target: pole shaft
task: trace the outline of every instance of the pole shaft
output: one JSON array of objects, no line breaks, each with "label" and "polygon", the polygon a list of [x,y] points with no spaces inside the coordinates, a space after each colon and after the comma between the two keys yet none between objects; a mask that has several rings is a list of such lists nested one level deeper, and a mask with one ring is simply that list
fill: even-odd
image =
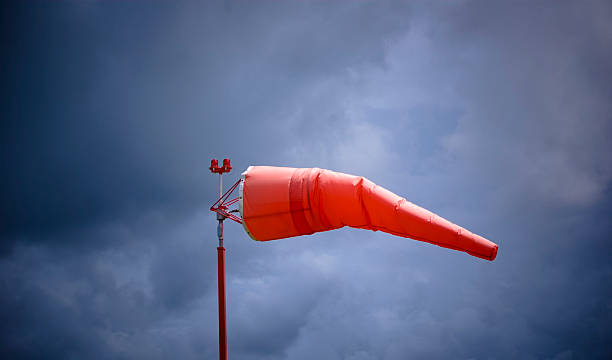
[{"label": "pole shaft", "polygon": [[225,248],[221,246],[217,247],[218,263],[218,291],[219,313],[219,355],[220,360],[227,360],[227,346],[226,323],[226,303],[225,294],[226,296],[225,287]]}]

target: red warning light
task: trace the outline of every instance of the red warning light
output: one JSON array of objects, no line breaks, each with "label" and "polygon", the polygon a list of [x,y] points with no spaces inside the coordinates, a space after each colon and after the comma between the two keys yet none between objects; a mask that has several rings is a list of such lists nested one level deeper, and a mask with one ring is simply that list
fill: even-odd
[{"label": "red warning light", "polygon": [[232,167],[230,163],[230,159],[223,159],[223,166],[219,167],[218,160],[212,158],[211,163],[211,164],[209,168],[212,173],[217,173],[221,174],[223,173],[227,173],[231,171]]}]

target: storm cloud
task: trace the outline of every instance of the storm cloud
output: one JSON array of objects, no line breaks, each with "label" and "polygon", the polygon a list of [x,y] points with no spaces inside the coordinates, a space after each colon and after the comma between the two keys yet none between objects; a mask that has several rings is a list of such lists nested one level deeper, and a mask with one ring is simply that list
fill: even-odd
[{"label": "storm cloud", "polygon": [[365,176],[398,194],[498,243],[499,257],[492,263],[428,244],[360,230],[346,229],[269,243],[253,243],[239,225],[226,224],[229,356],[242,359],[603,359],[612,357],[612,260],[610,252],[612,200],[612,7],[609,2],[494,2],[254,1],[166,2],[43,1],[2,5],[2,76],[0,303],[0,355],[15,359],[56,358],[217,358],[216,242],[215,217],[207,210],[217,195],[217,179],[207,169],[209,159],[231,157],[234,168],[226,184],[250,165],[316,166]]}]

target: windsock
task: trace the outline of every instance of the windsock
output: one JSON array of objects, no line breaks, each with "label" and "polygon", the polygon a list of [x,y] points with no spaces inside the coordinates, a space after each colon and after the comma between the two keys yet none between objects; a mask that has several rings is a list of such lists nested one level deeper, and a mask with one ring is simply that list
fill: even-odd
[{"label": "windsock", "polygon": [[239,189],[239,208],[244,228],[253,240],[266,241],[310,234],[336,229],[346,226],[383,232],[430,243],[443,247],[465,252],[471,255],[491,261],[495,259],[498,248],[496,244],[422,208],[362,177],[316,168],[300,168],[257,166],[251,166],[242,174]]}]

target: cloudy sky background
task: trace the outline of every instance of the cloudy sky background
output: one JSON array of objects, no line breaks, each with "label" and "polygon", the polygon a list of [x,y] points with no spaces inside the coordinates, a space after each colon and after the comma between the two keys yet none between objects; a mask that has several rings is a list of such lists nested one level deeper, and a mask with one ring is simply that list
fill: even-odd
[{"label": "cloudy sky background", "polygon": [[475,2],[301,1],[246,1],[172,2],[112,1],[20,2],[2,7],[2,75],[0,301],[0,356],[13,359],[140,358],[212,359],[217,357],[216,218],[207,210],[217,194],[217,178],[206,170],[211,158],[232,157],[232,179],[249,165],[314,166],[361,175],[499,244],[498,258],[492,263],[431,245],[378,233],[349,229],[266,243],[253,243],[239,225],[226,224],[229,358],[239,359],[603,359],[612,357],[612,221],[612,4],[604,1]]}]

